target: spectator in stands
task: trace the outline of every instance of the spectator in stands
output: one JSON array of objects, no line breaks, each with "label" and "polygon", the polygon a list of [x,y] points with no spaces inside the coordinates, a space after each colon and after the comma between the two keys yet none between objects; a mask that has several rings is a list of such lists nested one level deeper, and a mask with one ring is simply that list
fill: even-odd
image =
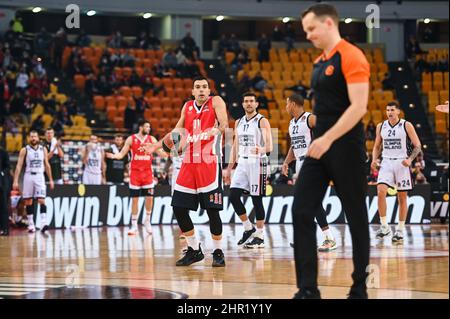
[{"label": "spectator in stands", "polygon": [[96,87],[98,91],[98,94],[103,95],[111,95],[112,93],[112,86],[110,82],[108,81],[107,80],[106,75],[103,74],[99,76],[99,79],[96,84]]},{"label": "spectator in stands", "polygon": [[44,58],[48,58],[49,56],[50,49],[52,42],[52,38],[51,34],[47,31],[45,27],[42,27],[39,33],[35,35],[34,42],[34,48],[37,54],[42,57]]},{"label": "spectator in stands", "polygon": [[68,41],[66,32],[65,31],[63,27],[59,28],[54,37],[53,42],[53,57],[52,61],[55,66],[59,69],[62,68],[62,57],[64,49],[67,44]]},{"label": "spectator in stands", "polygon": [[42,64],[42,59],[37,57],[34,60],[33,58],[33,62],[32,62],[34,66],[33,68],[33,72],[35,73],[37,77],[41,78],[45,76],[47,74],[45,69]]},{"label": "spectator in stands", "polygon": [[240,96],[246,92],[249,91],[252,86],[252,81],[247,73],[244,73],[243,77],[241,78],[237,84],[238,94]]},{"label": "spectator in stands", "polygon": [[268,39],[265,33],[262,33],[261,37],[258,41],[259,58],[259,62],[265,61],[269,61],[269,52],[271,48],[271,43],[270,39]]},{"label": "spectator in stands", "polygon": [[286,33],[285,40],[287,48],[287,52],[288,52],[294,48],[294,45],[296,36],[295,29],[292,23],[293,22],[289,22],[287,23],[286,24]]},{"label": "spectator in stands", "polygon": [[159,50],[160,48],[161,42],[159,38],[157,37],[152,33],[151,32],[148,38],[149,48],[150,49],[155,50]]},{"label": "spectator in stands", "polygon": [[282,41],[284,36],[282,31],[280,30],[278,26],[275,26],[272,32],[272,40],[278,42]]},{"label": "spectator in stands", "polygon": [[53,128],[54,132],[56,135],[57,136],[63,136],[64,134],[64,125],[59,115],[53,118],[53,119],[50,126]]},{"label": "spectator in stands", "polygon": [[2,68],[6,70],[7,69],[12,65],[13,58],[12,56],[9,48],[5,48],[5,49],[3,57]]},{"label": "spectator in stands", "polygon": [[233,52],[237,55],[240,51],[240,45],[238,40],[235,34],[231,34],[229,41],[229,50]]},{"label": "spectator in stands", "polygon": [[26,71],[25,67],[22,67],[16,78],[16,89],[21,90],[19,91],[23,92],[27,89],[29,77]]},{"label": "spectator in stands", "polygon": [[129,103],[128,103],[126,108],[124,112],[124,127],[129,130],[134,130],[135,122],[136,124],[137,120],[136,112],[133,106]]},{"label": "spectator in stands", "polygon": [[16,33],[22,33],[24,32],[24,28],[22,22],[22,17],[21,17],[19,12],[16,12],[15,18],[12,21],[12,31]]},{"label": "spectator in stands", "polygon": [[96,81],[93,73],[91,72],[86,76],[85,87],[85,92],[86,96],[91,100],[94,94],[98,94],[98,89],[96,86]]},{"label": "spectator in stands", "polygon": [[192,37],[190,32],[189,31],[181,41],[181,43],[180,47],[183,52],[183,54],[186,58],[190,58],[194,60],[198,58],[200,54],[198,46],[197,46],[195,41]]},{"label": "spectator in stands", "polygon": [[376,127],[375,123],[371,120],[370,120],[367,125],[366,128],[366,139],[369,140],[374,141],[376,136]]},{"label": "spectator in stands", "polygon": [[129,50],[127,50],[122,54],[120,56],[121,66],[124,67],[129,67],[133,68],[135,64],[135,58],[130,54]]},{"label": "spectator in stands", "polygon": [[143,96],[139,97],[140,98],[133,97],[135,102],[135,112],[137,119],[144,118],[144,114],[145,110],[149,108],[149,106]]},{"label": "spectator in stands", "polygon": [[64,103],[64,107],[65,107],[69,116],[73,116],[78,114],[78,106],[76,102],[76,100],[69,96],[68,95],[66,102]]},{"label": "spectator in stands", "polygon": [[11,100],[10,101],[10,110],[11,114],[19,114],[24,112],[25,111],[24,104],[23,92],[16,90]]},{"label": "spectator in stands", "polygon": [[382,81],[382,86],[383,90],[394,90],[394,86],[392,77],[391,76],[390,72],[388,72],[384,74],[384,79]]},{"label": "spectator in stands", "polygon": [[178,65],[178,60],[176,55],[173,49],[169,49],[163,56],[161,64],[168,70],[171,69],[176,69]]},{"label": "spectator in stands", "polygon": [[443,58],[441,58],[437,63],[437,71],[444,72],[448,72],[449,70],[449,63],[447,59]]},{"label": "spectator in stands", "polygon": [[258,109],[268,109],[268,101],[267,97],[263,94],[260,94],[257,98],[258,105]]},{"label": "spectator in stands", "polygon": [[84,29],[80,29],[80,33],[76,39],[75,44],[80,47],[89,47],[92,41],[91,39]]},{"label": "spectator in stands", "polygon": [[262,92],[267,88],[269,88],[268,81],[262,77],[261,72],[258,71],[255,76],[252,80],[252,85],[254,89],[260,92]]},{"label": "spectator in stands", "polygon": [[303,84],[303,83],[300,79],[298,83],[299,84],[289,87],[288,87],[283,90],[290,90],[300,95],[305,99],[310,99],[309,92],[310,92],[310,88]]},{"label": "spectator in stands", "polygon": [[142,30],[136,38],[133,46],[136,48],[144,49],[144,50],[148,49],[149,44],[148,41],[148,36],[146,32]]},{"label": "spectator in stands", "polygon": [[230,48],[229,40],[225,34],[222,34],[219,40],[218,45],[218,56],[224,57],[226,50],[227,52]]},{"label": "spectator in stands", "polygon": [[420,48],[420,45],[417,39],[414,35],[410,35],[406,44],[406,47],[405,52],[408,59],[414,59],[417,54],[421,54],[425,52]]},{"label": "spectator in stands", "polygon": [[30,131],[36,131],[41,135],[43,134],[44,124],[44,122],[42,118],[44,116],[40,115],[32,122],[30,129]]}]

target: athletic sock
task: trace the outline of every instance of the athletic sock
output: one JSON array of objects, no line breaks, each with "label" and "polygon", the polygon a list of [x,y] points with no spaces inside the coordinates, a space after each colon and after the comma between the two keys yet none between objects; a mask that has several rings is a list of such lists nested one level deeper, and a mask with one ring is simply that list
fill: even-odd
[{"label": "athletic sock", "polygon": [[186,236],[186,239],[188,246],[195,250],[198,250],[199,248],[199,243],[195,235],[195,234],[191,236]]},{"label": "athletic sock", "polygon": [[245,231],[248,231],[252,229],[253,227],[253,226],[249,219],[246,220],[242,222],[244,227]]}]

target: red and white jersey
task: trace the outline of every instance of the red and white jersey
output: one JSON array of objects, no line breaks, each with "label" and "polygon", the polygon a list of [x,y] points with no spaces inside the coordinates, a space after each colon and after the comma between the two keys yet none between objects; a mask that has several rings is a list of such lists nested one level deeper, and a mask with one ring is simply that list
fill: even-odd
[{"label": "red and white jersey", "polygon": [[205,160],[204,156],[216,155],[220,156],[221,152],[221,136],[215,136],[207,137],[207,131],[217,126],[217,120],[215,111],[213,107],[213,98],[209,97],[200,107],[196,104],[195,100],[189,101],[185,104],[185,118],[186,142],[188,145],[185,155],[185,161],[196,162],[201,162]]},{"label": "red and white jersey", "polygon": [[142,141],[135,133],[132,137],[132,143],[130,149],[131,154],[130,167],[130,171],[147,171],[152,169],[152,164],[153,156],[150,154],[146,154],[141,148],[142,144],[147,143],[152,143],[151,135],[147,135]]}]

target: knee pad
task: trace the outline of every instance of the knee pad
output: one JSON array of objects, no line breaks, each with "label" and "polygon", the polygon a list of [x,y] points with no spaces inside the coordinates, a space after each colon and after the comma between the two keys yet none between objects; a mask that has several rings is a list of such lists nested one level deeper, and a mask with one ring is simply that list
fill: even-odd
[{"label": "knee pad", "polygon": [[26,206],[26,211],[27,215],[34,215],[34,204],[35,206],[34,202],[30,205]]},{"label": "knee pad", "polygon": [[209,217],[210,226],[210,230],[211,234],[218,236],[222,234],[222,223],[219,210],[209,209],[208,208],[207,213]]},{"label": "knee pad", "polygon": [[46,213],[47,212],[46,205],[44,204],[40,204],[40,213]]},{"label": "knee pad", "polygon": [[240,216],[246,214],[245,206],[242,203],[240,198],[242,194],[242,190],[237,188],[231,188],[230,191],[230,195],[229,197],[233,207],[236,213]]},{"label": "knee pad", "polygon": [[183,233],[188,232],[194,229],[194,227],[191,219],[189,215],[189,211],[187,208],[175,207],[174,206],[173,210],[179,226],[181,230]]},{"label": "knee pad", "polygon": [[257,222],[258,221],[265,220],[265,211],[263,206],[262,197],[263,196],[252,196],[252,200],[255,212]]}]

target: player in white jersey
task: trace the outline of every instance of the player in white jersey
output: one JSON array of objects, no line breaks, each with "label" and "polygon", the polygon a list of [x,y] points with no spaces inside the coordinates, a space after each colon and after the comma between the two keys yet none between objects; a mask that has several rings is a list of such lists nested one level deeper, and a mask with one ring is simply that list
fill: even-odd
[{"label": "player in white jersey", "polygon": [[[298,179],[300,174],[299,174],[309,146],[312,140],[312,129],[315,125],[316,121],[316,116],[304,110],[303,106],[304,100],[302,96],[298,94],[293,94],[286,100],[286,110],[292,117],[289,127],[289,132],[291,143],[288,153],[282,167],[282,173],[287,176],[290,163],[295,160],[296,162],[296,174]],[[322,252],[327,252],[337,249],[337,244],[327,222],[326,213],[322,206],[320,206],[316,219],[323,233],[325,239],[321,246],[317,249]]]},{"label": "player in white jersey", "polygon": [[[380,217],[381,226],[377,233],[377,238],[382,238],[390,234],[390,230],[386,218],[386,196],[388,187],[396,188],[399,207],[399,222],[398,227],[392,239],[393,243],[402,243],[404,226],[407,215],[407,192],[413,188],[413,180],[411,174],[410,167],[412,162],[421,151],[421,143],[412,124],[409,122],[399,118],[400,112],[399,105],[395,102],[389,102],[386,107],[386,112],[388,119],[383,122],[378,124],[376,130],[376,137],[372,154],[372,161],[371,165],[373,169],[379,168],[377,184],[378,202],[378,209]],[[408,154],[409,143],[412,143],[413,147],[411,154]],[[379,158],[381,154],[382,159],[381,164]]]},{"label": "player in white jersey", "polygon": [[105,176],[106,172],[106,167],[105,156],[103,148],[99,145],[97,135],[91,135],[90,140],[87,144],[84,151],[83,158],[84,170],[82,183],[88,185],[97,185],[106,184],[106,180]]},{"label": "player in white jersey", "polygon": [[[224,180],[227,185],[231,182],[230,191],[230,200],[236,213],[237,213],[244,226],[244,233],[237,245],[244,245],[245,248],[264,248],[264,231],[265,213],[261,197],[265,195],[268,167],[268,158],[267,154],[272,151],[273,146],[271,130],[269,121],[256,111],[258,104],[255,93],[246,93],[243,97],[243,107],[245,111],[245,115],[235,123],[234,140],[227,169],[224,173]],[[256,217],[256,229],[248,219],[246,210],[241,200],[241,195],[244,193],[251,195]],[[232,179],[231,176],[231,171],[237,159],[238,163]]]},{"label": "player in white jersey", "polygon": [[26,209],[28,221],[28,231],[33,234],[36,230],[33,217],[34,217],[35,199],[40,206],[41,230],[44,234],[48,229],[48,223],[46,217],[46,208],[45,204],[46,190],[44,171],[48,175],[50,190],[54,188],[54,184],[48,159],[48,154],[46,148],[39,144],[39,137],[38,132],[32,130],[29,134],[29,145],[21,149],[15,171],[13,186],[13,190],[19,190],[19,177],[25,162],[25,171],[23,179],[23,185],[22,196]]}]

